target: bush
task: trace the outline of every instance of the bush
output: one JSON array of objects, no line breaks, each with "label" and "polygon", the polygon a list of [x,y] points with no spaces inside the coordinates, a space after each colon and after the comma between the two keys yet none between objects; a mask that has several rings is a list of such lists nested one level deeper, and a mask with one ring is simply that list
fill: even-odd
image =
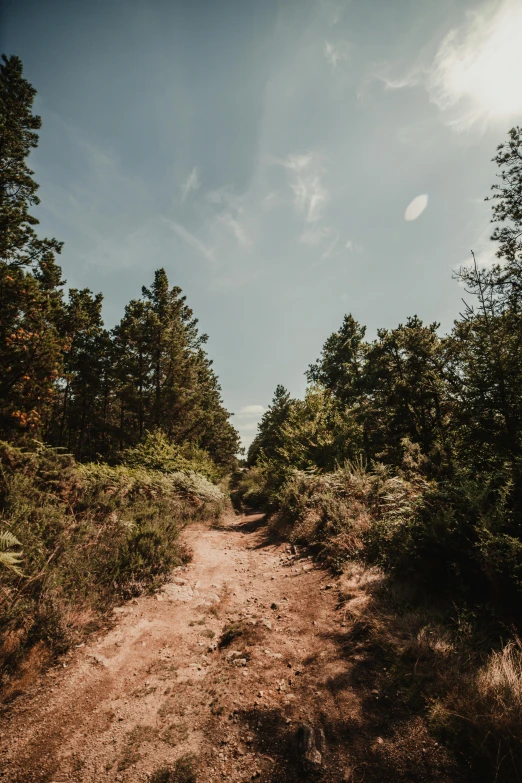
[{"label": "bush", "polygon": [[147,432],[142,442],[135,447],[124,450],[122,461],[124,465],[131,467],[139,467],[164,473],[183,472],[190,474],[197,473],[216,483],[222,478],[223,473],[204,450],[190,444],[180,446],[171,442],[162,430],[156,430],[152,432]]},{"label": "bush", "polygon": [[429,485],[420,475],[409,478],[394,476],[383,466],[377,465],[371,470],[367,470],[363,462],[349,463],[332,473],[322,474],[312,471],[295,471],[277,494],[277,512],[272,516],[271,523],[273,527],[285,528],[291,540],[317,547],[328,562],[338,568],[347,560],[358,559],[382,565],[393,551],[402,547],[403,531],[408,528],[415,516]]},{"label": "bush", "polygon": [[20,543],[18,567],[21,574],[0,564],[3,595],[0,610],[0,656],[4,686],[33,647],[43,650],[50,656],[63,651],[86,630],[99,626],[104,614],[117,602],[152,588],[164,580],[173,566],[184,561],[188,554],[178,542],[179,531],[189,520],[219,516],[226,506],[226,498],[217,487],[198,474],[175,472],[167,474],[137,466],[78,465],[72,457],[38,445],[30,453],[0,442],[0,531],[15,537]]},{"label": "bush", "polygon": [[331,565],[339,569],[346,560],[354,559],[382,567],[388,573],[398,573],[420,582],[434,594],[469,604],[490,605],[503,617],[520,619],[522,591],[522,539],[516,517],[507,512],[509,485],[502,484],[502,476],[491,476],[489,481],[462,474],[453,476],[452,481],[429,481],[408,461],[394,476],[390,467],[377,464],[368,469],[361,463],[349,463],[332,473],[320,473],[315,470],[294,471],[273,498],[274,511],[269,524],[284,531],[291,540],[314,546]]},{"label": "bush", "polygon": [[247,469],[236,472],[232,479],[232,498],[235,506],[240,509],[245,508],[262,509],[269,508],[273,499],[274,493],[273,489],[274,483],[271,474],[261,465],[257,465]]}]

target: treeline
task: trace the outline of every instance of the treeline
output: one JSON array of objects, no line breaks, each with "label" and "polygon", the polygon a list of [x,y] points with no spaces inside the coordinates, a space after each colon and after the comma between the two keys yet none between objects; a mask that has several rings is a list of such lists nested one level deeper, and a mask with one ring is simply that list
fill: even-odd
[{"label": "treeline", "polygon": [[495,154],[500,179],[491,192],[497,261],[487,268],[479,267],[474,260],[455,275],[466,301],[449,335],[414,315],[394,329],[379,329],[374,340],[366,340],[365,328],[349,314],[324,344],[320,358],[308,368],[305,399],[294,399],[279,385],[248,453],[248,469],[236,477],[236,498],[247,505],[268,509],[269,525],[291,541],[307,545],[343,578],[345,615],[352,618],[340,639],[349,659],[362,659],[361,647],[370,653],[364,669],[365,682],[371,671],[384,671],[385,698],[425,721],[434,737],[461,763],[462,780],[519,782],[522,769],[522,610],[522,128],[515,127]]},{"label": "treeline", "polygon": [[[466,302],[450,334],[440,335],[438,323],[426,324],[415,315],[394,329],[378,329],[376,340],[366,341],[364,327],[348,314],[339,329],[326,340],[320,358],[307,369],[308,389],[304,400],[294,399],[279,385],[248,454],[251,475],[243,484],[243,492],[258,500],[263,496],[275,510],[284,506],[290,517],[299,505],[295,492],[290,501],[289,489],[298,471],[308,471],[309,476],[333,473],[347,465],[407,482],[413,501],[384,522],[386,503],[377,504],[382,512],[380,522],[359,530],[358,554],[403,574],[414,573],[435,589],[489,604],[520,619],[520,600],[522,596],[522,128],[511,129],[507,142],[499,146],[495,157],[500,177],[491,194],[498,262],[487,268],[478,267],[474,258],[454,276],[464,289]],[[338,498],[349,489],[338,484],[327,490]],[[333,513],[322,505],[322,516]],[[344,556],[354,555],[348,544]],[[304,477],[299,491],[306,494]]]},{"label": "treeline", "polygon": [[0,438],[17,444],[33,438],[64,448],[81,460],[118,460],[125,449],[138,445],[148,431],[161,430],[186,458],[205,461],[208,457],[217,465],[228,466],[234,461],[239,445],[238,436],[222,403],[219,383],[205,350],[206,336],[199,334],[196,320],[179,287],[170,287],[165,270],[156,271],[152,284],[126,306],[122,321],[112,330],[105,329],[102,318],[102,295],[71,288],[65,296],[61,269],[55,260],[63,245],[55,239],[39,239],[34,229],[38,222],[29,212],[38,202],[38,187],[26,162],[32,148],[37,147],[41,118],[31,113],[36,90],[24,79],[20,58],[1,56],[0,75]]}]

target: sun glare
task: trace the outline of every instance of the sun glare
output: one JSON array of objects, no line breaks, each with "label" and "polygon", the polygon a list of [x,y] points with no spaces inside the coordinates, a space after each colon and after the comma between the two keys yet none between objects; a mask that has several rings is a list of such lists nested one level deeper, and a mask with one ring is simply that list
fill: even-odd
[{"label": "sun glare", "polygon": [[522,3],[518,0],[509,0],[498,6],[494,14],[487,17],[477,15],[467,34],[459,40],[455,31],[448,36],[438,53],[437,62],[437,76],[441,83],[442,93],[439,97],[447,107],[466,99],[472,102],[475,114],[492,117],[505,117],[522,113]]}]

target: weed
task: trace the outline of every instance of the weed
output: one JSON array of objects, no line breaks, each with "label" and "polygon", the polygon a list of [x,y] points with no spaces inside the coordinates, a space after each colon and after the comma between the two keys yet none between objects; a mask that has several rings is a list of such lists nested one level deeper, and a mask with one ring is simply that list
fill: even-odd
[{"label": "weed", "polygon": [[244,623],[240,622],[236,622],[230,624],[224,628],[220,637],[218,644],[219,648],[223,648],[230,645],[232,642],[243,635],[246,629]]},{"label": "weed", "polygon": [[190,753],[179,758],[173,766],[163,766],[154,773],[151,778],[151,783],[197,783],[197,758]]}]

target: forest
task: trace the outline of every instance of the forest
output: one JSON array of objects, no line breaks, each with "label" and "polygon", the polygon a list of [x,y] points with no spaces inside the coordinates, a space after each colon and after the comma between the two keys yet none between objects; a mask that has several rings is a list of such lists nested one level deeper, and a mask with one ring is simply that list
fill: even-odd
[{"label": "forest", "polygon": [[469,760],[475,780],[518,780],[521,759],[522,649],[520,641],[522,574],[522,128],[514,127],[495,153],[499,179],[490,193],[496,262],[480,268],[471,250],[470,263],[455,272],[455,283],[461,286],[464,304],[450,334],[440,335],[439,323],[426,324],[415,314],[393,329],[379,329],[375,340],[365,340],[365,327],[348,314],[338,329],[325,340],[320,357],[306,371],[308,386],[304,399],[295,399],[279,384],[248,453],[248,470],[237,481],[236,493],[243,502],[266,509],[272,529],[295,543],[309,546],[339,574],[360,562],[387,575],[367,614],[375,620],[388,613],[393,619],[387,635],[375,630],[369,636],[377,647],[388,648],[399,683],[408,677],[412,702],[422,702],[435,732]]},{"label": "forest", "polygon": [[[278,386],[248,453],[249,473],[241,488],[243,495],[291,517],[296,530],[323,546],[339,560],[362,555],[386,568],[416,575],[439,592],[446,591],[505,614],[505,618],[520,621],[522,550],[522,231],[522,128],[515,127],[495,155],[500,182],[493,185],[491,195],[497,263],[480,269],[471,251],[471,262],[453,275],[463,291],[463,310],[449,335],[439,335],[439,323],[426,324],[415,314],[393,329],[379,329],[375,341],[365,341],[365,327],[346,314],[338,331],[329,336],[317,361],[306,370],[308,388],[304,400],[293,399],[284,387]],[[350,493],[350,480],[364,475],[371,486],[368,503],[378,518],[375,525],[360,527],[356,518],[341,520],[327,504],[334,497],[341,505]]]},{"label": "forest", "polygon": [[[462,310],[448,334],[414,314],[393,329],[379,329],[374,340],[349,313],[324,343],[320,357],[306,369],[307,389],[304,399],[295,399],[279,384],[245,459],[240,459],[240,438],[222,401],[220,386],[195,316],[180,288],[159,268],[111,329],[104,327],[101,294],[67,287],[58,260],[63,248],[60,240],[39,237],[31,210],[40,202],[28,157],[37,144],[41,118],[32,113],[36,90],[24,79],[21,59],[3,55],[0,73],[0,657],[4,698],[11,700],[24,691],[23,671],[44,667],[103,625],[108,612],[118,603],[158,589],[174,567],[189,562],[191,554],[179,537],[184,527],[193,520],[218,520],[235,509],[264,510],[270,535],[308,549],[320,563],[337,576],[359,567],[381,579],[369,603],[366,630],[371,644],[389,657],[390,673],[438,736],[480,781],[517,781],[522,757],[522,647],[520,642],[522,581],[522,127],[513,127],[494,153],[499,176],[490,193],[496,262],[480,266],[471,251],[470,263],[453,274],[463,296]],[[388,617],[386,636],[375,618]]]},{"label": "forest", "polygon": [[[187,555],[175,541],[186,520],[220,513],[228,501],[218,484],[235,463],[240,440],[222,403],[220,385],[204,347],[208,337],[198,332],[197,321],[179,287],[170,285],[164,269],[158,269],[148,287],[126,306],[122,319],[111,331],[103,327],[101,294],[66,287],[57,259],[63,248],[58,240],[38,237],[31,209],[39,203],[38,188],[26,159],[37,144],[41,118],[31,113],[36,91],[24,78],[21,59],[3,55],[0,72],[0,560],[2,585],[0,658],[5,682],[32,650],[47,657],[70,646],[85,628],[93,627],[120,596],[131,596],[156,583]],[[81,605],[88,612],[82,622],[76,616]]]}]

